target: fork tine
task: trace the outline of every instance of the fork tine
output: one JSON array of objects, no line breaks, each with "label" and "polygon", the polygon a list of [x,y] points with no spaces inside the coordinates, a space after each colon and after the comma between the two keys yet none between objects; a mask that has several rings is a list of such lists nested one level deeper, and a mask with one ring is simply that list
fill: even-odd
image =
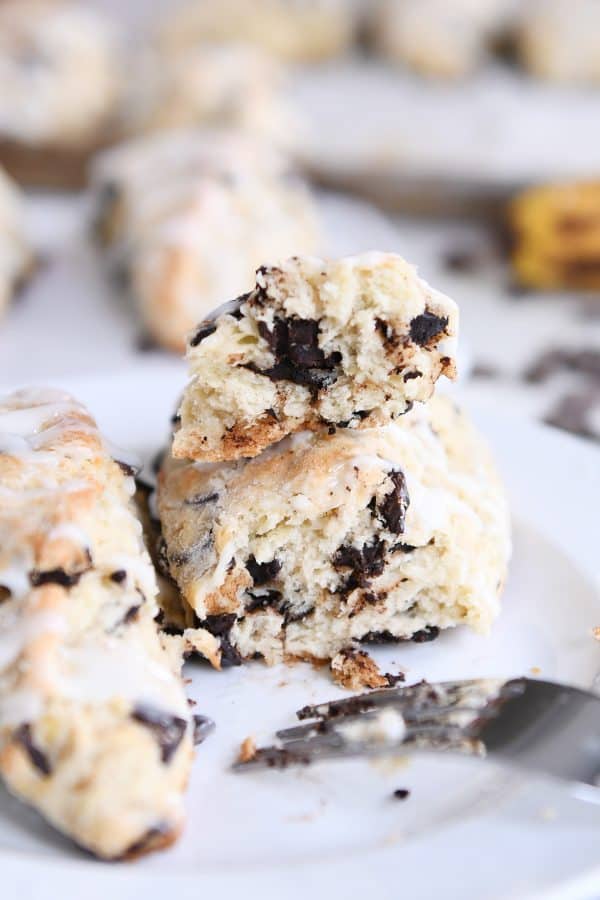
[{"label": "fork tine", "polygon": [[319,704],[306,706],[297,711],[296,715],[301,720],[314,718],[329,720],[348,715],[358,715],[388,706],[396,706],[400,708],[424,709],[442,706],[452,706],[458,695],[463,699],[470,694],[474,694],[481,698],[478,705],[482,705],[493,691],[498,691],[506,684],[505,679],[472,679],[468,680],[431,683],[424,681],[408,686],[389,688],[365,693],[351,697]]}]

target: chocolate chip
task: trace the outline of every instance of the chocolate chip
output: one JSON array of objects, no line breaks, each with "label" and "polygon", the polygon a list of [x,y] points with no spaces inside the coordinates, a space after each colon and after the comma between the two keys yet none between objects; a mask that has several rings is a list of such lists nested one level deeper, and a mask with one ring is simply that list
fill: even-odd
[{"label": "chocolate chip", "polygon": [[395,674],[390,673],[386,673],[384,676],[387,681],[389,687],[395,687],[399,683],[404,682],[406,677],[404,672],[400,672]]},{"label": "chocolate chip", "polygon": [[261,586],[272,580],[281,571],[281,562],[276,559],[262,563],[258,563],[253,555],[251,555],[245,565],[253,580],[254,586]]},{"label": "chocolate chip", "polygon": [[449,321],[448,317],[440,317],[428,311],[414,318],[410,324],[410,337],[413,343],[426,348],[431,342],[446,330]]},{"label": "chocolate chip", "polygon": [[410,795],[410,790],[404,788],[400,788],[393,791],[393,797],[396,799],[403,800],[407,799]]},{"label": "chocolate chip", "polygon": [[45,753],[36,746],[33,740],[31,726],[29,723],[24,723],[16,729],[13,735],[14,739],[20,743],[26,751],[32,763],[43,775],[48,776],[52,773],[52,767]]},{"label": "chocolate chip", "polygon": [[182,741],[186,731],[187,723],[184,719],[162,711],[146,704],[138,704],[131,713],[131,718],[152,730],[160,749],[162,762],[166,764],[170,761]]},{"label": "chocolate chip", "polygon": [[111,573],[109,577],[113,582],[117,583],[121,583],[126,580],[127,576],[126,570],[117,570]]},{"label": "chocolate chip", "polygon": [[379,576],[383,572],[385,561],[386,544],[376,538],[372,544],[365,544],[360,548],[350,545],[341,545],[335,553],[332,562],[335,569],[342,569],[347,568],[351,569],[352,573],[343,586],[342,592],[349,592],[358,587],[369,587],[371,578]]},{"label": "chocolate chip", "polygon": [[374,497],[370,502],[369,506],[374,514],[385,526],[391,532],[395,534],[403,533],[405,526],[405,518],[410,502],[404,474],[401,470],[391,470],[388,475],[393,485],[392,490],[386,494],[382,501],[378,505]]},{"label": "chocolate chip", "polygon": [[422,377],[422,372],[417,370],[407,372],[403,376],[403,380],[405,383],[412,380]]},{"label": "chocolate chip", "polygon": [[561,398],[549,414],[544,417],[545,423],[580,436],[596,440],[600,440],[600,433],[594,428],[591,420],[593,411],[600,405],[600,394],[598,390],[589,389],[581,392],[569,394]]},{"label": "chocolate chip", "polygon": [[151,467],[154,474],[157,474],[160,470],[167,452],[166,449],[161,449],[163,450],[158,451],[152,460]]},{"label": "chocolate chip", "polygon": [[267,590],[258,594],[246,590],[246,594],[250,597],[250,601],[246,605],[245,610],[250,613],[271,607],[277,607],[282,598],[281,592],[274,590]]},{"label": "chocolate chip", "polygon": [[212,615],[208,616],[203,620],[199,621],[198,626],[204,628],[216,637],[220,638],[220,645],[221,655],[220,662],[222,668],[241,665],[242,661],[242,657],[237,650],[231,643],[230,638],[230,632],[236,620],[236,614],[224,614],[220,615]]},{"label": "chocolate chip", "polygon": [[258,323],[259,334],[267,343],[275,361],[272,367],[262,370],[254,364],[246,364],[245,368],[268,377],[274,381],[283,380],[317,389],[321,389],[334,383],[337,379],[336,367],[341,361],[341,353],[335,352],[326,357],[318,342],[319,324],[316,320],[295,318],[285,319],[277,318],[271,330],[263,321]]},{"label": "chocolate chip", "polygon": [[411,641],[415,643],[424,643],[432,641],[438,638],[440,631],[439,627],[435,626],[427,626],[425,629],[418,631],[411,636]]},{"label": "chocolate chip", "polygon": [[31,584],[35,588],[49,584],[55,584],[65,588],[69,588],[75,586],[87,569],[78,572],[68,573],[63,568],[55,568],[57,569],[42,571],[36,570],[32,570],[29,576]]},{"label": "chocolate chip", "polygon": [[401,642],[402,639],[394,635],[388,630],[384,630],[380,631],[369,631],[360,638],[361,643],[372,644],[395,644]]},{"label": "chocolate chip", "polygon": [[376,329],[381,335],[384,342],[387,346],[394,347],[398,345],[399,339],[394,329],[388,322],[378,317],[375,320],[375,325]]},{"label": "chocolate chip", "polygon": [[193,714],[193,740],[195,747],[201,744],[215,728],[215,724],[213,720],[206,716],[199,714]]},{"label": "chocolate chip", "polygon": [[194,335],[189,339],[189,347],[196,347],[205,339],[214,333],[217,329],[216,324],[210,324],[202,323]]},{"label": "chocolate chip", "polygon": [[216,492],[212,492],[207,494],[200,494],[190,498],[186,498],[184,501],[184,505],[192,506],[196,507],[206,505],[215,502],[219,499],[219,494]]},{"label": "chocolate chip", "polygon": [[391,553],[395,552],[410,553],[417,549],[416,545],[412,545],[405,543],[400,542],[394,545],[390,549]]}]

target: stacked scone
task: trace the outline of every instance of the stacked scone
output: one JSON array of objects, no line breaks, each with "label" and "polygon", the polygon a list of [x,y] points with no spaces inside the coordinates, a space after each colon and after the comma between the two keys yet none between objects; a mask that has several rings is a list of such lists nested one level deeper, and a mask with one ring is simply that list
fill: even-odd
[{"label": "stacked scone", "polygon": [[97,234],[132,293],[145,331],[155,342],[175,351],[184,349],[186,333],[224,297],[237,295],[250,283],[255,269],[264,258],[283,259],[296,250],[314,252],[318,233],[313,202],[305,186],[293,175],[288,158],[261,139],[239,131],[217,130],[190,130],[169,133],[135,141],[104,154],[95,164],[93,179],[98,197]]},{"label": "stacked scone", "polygon": [[452,300],[429,287],[403,259],[393,254],[373,253],[333,262],[305,256],[258,270],[255,289],[221,308],[190,336],[188,350],[191,375],[181,403],[170,455],[165,456],[159,476],[158,507],[162,529],[162,563],[182,595],[176,623],[216,667],[260,657],[271,663],[284,659],[329,660],[344,683],[376,685],[383,683],[360,648],[366,642],[430,640],[442,629],[465,623],[486,632],[498,611],[510,545],[506,499],[487,450],[467,419],[443,396],[430,399],[439,375],[454,377],[458,311]]}]

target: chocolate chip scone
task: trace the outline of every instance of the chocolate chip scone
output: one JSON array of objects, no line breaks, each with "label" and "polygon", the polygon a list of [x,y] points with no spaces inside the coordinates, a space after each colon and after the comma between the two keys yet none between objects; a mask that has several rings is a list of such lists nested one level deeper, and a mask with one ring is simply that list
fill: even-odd
[{"label": "chocolate chip scone", "polygon": [[22,203],[16,187],[0,168],[0,315],[1,317],[11,299],[25,283],[35,267],[34,255],[26,236]]},{"label": "chocolate chip scone", "polygon": [[178,352],[184,351],[187,332],[223,299],[238,294],[252,284],[255,269],[265,258],[283,259],[293,252],[314,252],[318,233],[314,203],[304,184],[290,172],[287,157],[266,146],[262,140],[230,131],[185,132],[174,136],[149,138],[111,151],[98,162],[94,178],[102,207],[98,219],[99,235],[112,245],[111,251],[124,275],[146,333],[157,343]]},{"label": "chocolate chip scone", "polygon": [[436,637],[440,630],[463,624],[485,633],[497,614],[511,544],[506,499],[487,449],[467,419],[445,397],[435,397],[388,425],[366,430],[339,429],[334,434],[306,432],[289,437],[251,460],[214,464],[185,463],[166,456],[159,476],[158,505],[164,543],[163,562],[181,591],[187,638],[203,638],[203,654],[219,667],[259,656],[271,663],[290,658],[329,660],[356,648],[360,642],[425,641]]},{"label": "chocolate chip scone", "polygon": [[116,124],[122,84],[122,74],[119,41],[112,23],[99,12],[74,3],[49,3],[42,0],[4,0],[0,5],[0,161],[17,179],[25,183],[58,186],[79,186],[83,181],[89,155],[111,136]]},{"label": "chocolate chip scone", "polygon": [[302,429],[373,427],[405,413],[415,401],[427,401],[440,374],[455,377],[455,338],[458,326],[458,311],[454,302],[419,279],[415,269],[396,254],[370,253],[359,256],[327,261],[310,257],[294,257],[281,264],[258,269],[255,290],[218,310],[189,337],[188,354],[190,377],[180,409],[180,426],[174,437],[173,452],[176,457],[210,461],[255,456],[271,443]]},{"label": "chocolate chip scone", "polygon": [[134,483],[129,461],[113,460],[86,408],[62,392],[29,389],[0,399],[0,774],[11,791],[37,809],[52,825],[101,858],[123,858],[163,847],[176,839],[183,825],[183,797],[192,758],[192,726],[181,679],[161,642],[154,619],[157,613],[155,577],[132,506]]}]

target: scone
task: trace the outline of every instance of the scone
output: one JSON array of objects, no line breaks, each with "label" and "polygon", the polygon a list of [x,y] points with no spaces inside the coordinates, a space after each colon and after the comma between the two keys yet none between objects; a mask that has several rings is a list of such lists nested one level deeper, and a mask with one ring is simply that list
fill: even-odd
[{"label": "scone", "polygon": [[508,225],[512,243],[511,259],[516,279],[525,286],[536,289],[575,289],[593,291],[600,290],[600,181],[583,181],[534,187],[517,196],[508,209]]},{"label": "scone", "polygon": [[132,506],[134,483],[130,461],[118,454],[115,460],[85,408],[69,396],[57,391],[30,389],[0,399],[0,773],[10,791],[36,808],[50,823],[97,856],[109,859],[128,857],[164,846],[176,839],[183,825],[183,797],[193,753],[192,725],[180,675],[163,648],[156,626],[156,580]]},{"label": "scone", "polygon": [[347,49],[355,37],[359,16],[359,6],[356,0],[242,0],[191,0],[170,15],[162,27],[160,38],[164,46],[177,50],[200,41],[233,42],[242,41],[259,46],[279,57],[291,61],[314,61],[337,55]]},{"label": "scone", "polygon": [[10,300],[24,284],[34,268],[34,256],[25,233],[24,215],[20,197],[16,187],[0,168],[0,318],[6,309]]},{"label": "scone", "polygon": [[454,378],[455,339],[458,327],[457,304],[419,279],[415,269],[396,254],[369,253],[337,260],[295,256],[282,264],[259,268],[254,290],[218,310],[190,335],[188,350],[190,376],[179,411],[180,425],[174,437],[173,454],[179,458],[213,461],[255,456],[271,443],[303,429],[370,428],[404,414],[414,402],[428,400],[441,373]]},{"label": "scone", "polygon": [[0,161],[17,179],[29,184],[73,187],[82,183],[90,153],[107,139],[114,125],[122,83],[119,43],[112,24],[99,13],[83,5],[67,2],[45,2],[41,0],[4,0],[0,5]]},{"label": "scone", "polygon": [[596,0],[529,0],[522,8],[519,24],[518,45],[522,62],[535,76],[558,82],[573,83],[597,83],[600,79],[600,6]]},{"label": "scone", "polygon": [[487,449],[470,423],[447,398],[437,396],[386,426],[361,430],[339,429],[334,434],[306,432],[289,437],[253,459],[212,465],[178,461],[166,454],[159,477],[158,501],[167,570],[180,589],[187,625],[186,637],[202,636],[205,649],[199,650],[219,667],[262,656],[269,664],[284,659],[334,660],[340,652],[348,654],[361,643],[434,639],[440,630],[463,624],[486,633],[497,614],[510,548],[507,501]]},{"label": "scone", "polygon": [[130,85],[124,115],[128,131],[131,135],[175,128],[210,127],[230,127],[261,136],[277,145],[293,148],[301,133],[300,121],[283,96],[283,68],[279,62],[259,48],[241,44],[200,44],[168,53],[160,53],[157,49],[147,48],[139,60],[137,76]]},{"label": "scone", "polygon": [[291,174],[286,158],[257,139],[235,133],[223,132],[185,134],[151,138],[111,152],[99,163],[94,177],[101,207],[97,229],[105,241],[112,242],[112,258],[123,274],[138,311],[144,331],[157,343],[176,352],[184,351],[186,336],[203,317],[227,298],[242,293],[252,284],[256,267],[266,258],[283,259],[293,252],[315,252],[318,235],[317,217],[313,201],[304,184]]},{"label": "scone", "polygon": [[515,0],[383,0],[375,8],[371,28],[373,42],[376,49],[390,60],[401,63],[424,75],[446,78],[458,78],[473,72],[486,56],[490,38],[507,23],[511,9],[515,6]]}]

